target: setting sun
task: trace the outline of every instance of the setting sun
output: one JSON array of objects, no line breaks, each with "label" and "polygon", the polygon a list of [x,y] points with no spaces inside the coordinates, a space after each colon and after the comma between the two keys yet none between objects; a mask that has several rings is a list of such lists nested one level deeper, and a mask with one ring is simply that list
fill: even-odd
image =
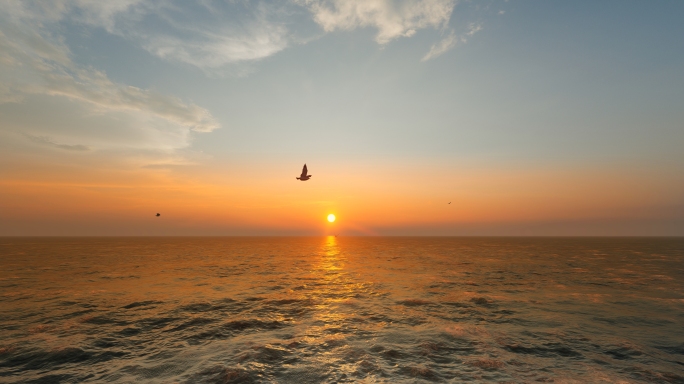
[{"label": "setting sun", "polygon": [[333,222],[337,219],[336,218],[334,214],[330,214],[327,216],[327,220],[332,223]]}]

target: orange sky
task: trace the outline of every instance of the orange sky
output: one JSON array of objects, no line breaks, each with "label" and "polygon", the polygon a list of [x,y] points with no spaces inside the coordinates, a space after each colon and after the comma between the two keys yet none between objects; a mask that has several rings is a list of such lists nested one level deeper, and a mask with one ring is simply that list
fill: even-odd
[{"label": "orange sky", "polygon": [[[198,166],[170,170],[141,168],[133,171],[102,170],[69,166],[55,166],[46,172],[14,172],[0,180],[1,232],[7,235],[146,235],[203,234],[226,235],[301,234],[359,234],[366,235],[432,233],[444,235],[483,234],[524,234],[531,224],[538,231],[548,222],[577,223],[574,229],[547,228],[542,234],[560,235],[581,234],[582,222],[593,221],[604,222],[590,228],[598,234],[632,234],[629,228],[614,229],[616,222],[667,220],[667,213],[653,209],[675,204],[684,192],[683,188],[662,193],[666,188],[657,184],[664,176],[605,167],[591,170],[553,167],[510,167],[503,169],[449,165],[427,167],[421,163],[372,165],[351,162],[343,165],[330,163],[310,164],[311,180],[304,182],[295,180],[298,170],[283,164],[268,164],[264,162],[255,164],[248,169],[234,167],[217,174]],[[335,213],[339,219],[332,225],[325,220],[328,213]],[[682,176],[673,172],[667,180],[670,185],[678,176],[682,187]]]}]

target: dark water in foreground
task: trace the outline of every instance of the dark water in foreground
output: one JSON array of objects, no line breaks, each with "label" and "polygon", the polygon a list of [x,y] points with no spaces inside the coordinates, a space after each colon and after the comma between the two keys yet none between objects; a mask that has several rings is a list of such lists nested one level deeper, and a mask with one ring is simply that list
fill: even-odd
[{"label": "dark water in foreground", "polygon": [[586,238],[326,238],[0,238],[0,383],[108,382],[197,383],[439,382],[684,383],[684,239]]}]

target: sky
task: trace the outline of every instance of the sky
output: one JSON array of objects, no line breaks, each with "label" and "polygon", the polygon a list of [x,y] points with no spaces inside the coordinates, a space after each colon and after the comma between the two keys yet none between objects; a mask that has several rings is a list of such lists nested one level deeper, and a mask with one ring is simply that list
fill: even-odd
[{"label": "sky", "polygon": [[[142,0],[96,1],[82,0],[22,1],[0,0],[0,191],[0,236],[260,235],[643,236],[684,236],[684,1],[403,0],[173,1]],[[295,180],[305,162],[312,177],[306,182]],[[338,217],[332,225],[325,219],[330,212]]]}]

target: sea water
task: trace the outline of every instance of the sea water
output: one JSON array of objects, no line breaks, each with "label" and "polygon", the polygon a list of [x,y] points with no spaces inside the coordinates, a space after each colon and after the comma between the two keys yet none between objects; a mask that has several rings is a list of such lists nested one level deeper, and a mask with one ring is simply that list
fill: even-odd
[{"label": "sea water", "polygon": [[146,382],[151,383],[402,383],[437,382],[506,383],[684,383],[684,238],[539,238],[317,237],[303,238],[215,237],[211,238],[0,238],[0,383]]}]

